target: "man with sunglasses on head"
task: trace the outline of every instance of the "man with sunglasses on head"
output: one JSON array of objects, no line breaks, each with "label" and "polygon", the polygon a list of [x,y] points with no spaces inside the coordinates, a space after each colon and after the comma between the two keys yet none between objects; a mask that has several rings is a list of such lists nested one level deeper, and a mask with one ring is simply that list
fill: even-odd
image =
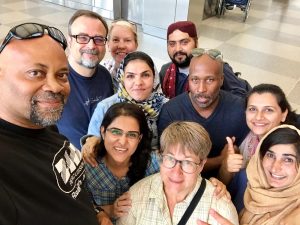
[{"label": "man with sunglasses on head", "polygon": [[245,106],[244,99],[229,92],[220,89],[224,82],[222,53],[216,49],[203,49],[197,48],[192,50],[193,57],[190,64],[188,82],[189,88],[189,92],[185,92],[172,99],[163,106],[158,121],[158,130],[160,135],[170,123],[177,121],[192,121],[201,124],[208,132],[212,141],[212,148],[210,152],[202,174],[207,178],[214,177],[218,177],[218,171],[221,164],[227,153],[226,143],[226,137],[235,137],[235,144],[239,145],[248,134],[249,130],[246,124],[244,109]]},{"label": "man with sunglasses on head", "polygon": [[64,109],[62,117],[57,124],[60,133],[66,136],[76,148],[80,149],[80,138],[87,134],[88,126],[92,115],[97,104],[104,99],[113,95],[113,91],[112,80],[110,74],[100,63],[104,56],[106,51],[105,45],[107,40],[108,26],[104,19],[98,14],[94,12],[86,10],[77,10],[69,20],[68,31],[69,56],[68,57],[70,74],[69,79],[71,91],[68,101]]},{"label": "man with sunglasses on head", "polygon": [[[167,33],[167,49],[171,62],[167,63],[163,65],[159,74],[162,87],[164,93],[168,98],[172,98],[188,90],[188,78],[190,62],[192,57],[191,53],[192,49],[197,48],[198,44],[198,38],[195,24],[190,21],[178,21],[168,26]],[[239,96],[244,97],[251,88],[248,82],[238,77],[233,71],[231,67],[228,63],[224,63],[223,69],[224,75],[224,80],[223,84],[221,88],[234,94]]]},{"label": "man with sunglasses on head", "polygon": [[68,76],[69,72],[65,50],[67,43],[62,33],[56,28],[34,23],[27,23],[16,26],[10,30],[0,48],[0,154],[0,224],[9,225],[97,225],[95,213],[86,193],[83,188],[84,174],[84,164],[79,151],[70,144],[66,138],[51,128],[60,117],[70,91]]}]

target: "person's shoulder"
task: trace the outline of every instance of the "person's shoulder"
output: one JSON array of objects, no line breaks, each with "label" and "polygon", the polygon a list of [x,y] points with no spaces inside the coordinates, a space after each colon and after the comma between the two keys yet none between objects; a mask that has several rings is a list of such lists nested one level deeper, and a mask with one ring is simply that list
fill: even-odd
[{"label": "person's shoulder", "polygon": [[221,101],[223,101],[239,104],[243,104],[244,107],[245,99],[239,96],[235,95],[230,92],[222,90],[220,90]]},{"label": "person's shoulder", "polygon": [[117,93],[116,93],[111,96],[102,100],[102,101],[97,104],[100,105],[108,105],[110,106],[121,101],[119,100],[118,95]]},{"label": "person's shoulder", "polygon": [[135,194],[138,195],[145,193],[148,193],[150,191],[151,187],[156,186],[160,181],[160,172],[153,174],[142,179],[136,183],[130,188],[130,192],[135,195]]},{"label": "person's shoulder", "polygon": [[169,100],[169,101],[164,104],[165,105],[176,105],[180,103],[180,104],[185,103],[186,103],[189,98],[189,96],[188,92],[183,92],[185,93],[182,93]]},{"label": "person's shoulder", "polygon": [[107,69],[107,68],[100,64],[98,64],[97,69],[97,75],[100,74],[102,75],[100,76],[107,76],[111,77],[110,73]]},{"label": "person's shoulder", "polygon": [[172,63],[173,62],[169,62],[167,63],[166,63],[161,66],[161,70],[164,70],[162,69],[166,70]]}]

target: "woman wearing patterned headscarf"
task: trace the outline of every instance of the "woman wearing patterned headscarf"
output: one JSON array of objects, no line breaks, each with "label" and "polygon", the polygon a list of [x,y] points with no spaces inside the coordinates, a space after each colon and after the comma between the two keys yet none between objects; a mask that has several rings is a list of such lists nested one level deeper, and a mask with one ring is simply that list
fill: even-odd
[{"label": "woman wearing patterned headscarf", "polygon": [[168,100],[162,93],[158,83],[155,72],[154,64],[150,56],[143,52],[137,51],[128,54],[123,60],[117,73],[116,80],[120,83],[116,94],[98,103],[90,122],[88,130],[88,135],[100,136],[100,126],[104,115],[108,108],[112,105],[119,102],[127,102],[138,105],[145,113],[149,127],[152,133],[152,147],[157,149],[158,143],[157,126],[156,124],[159,113],[164,103],[168,101]]}]

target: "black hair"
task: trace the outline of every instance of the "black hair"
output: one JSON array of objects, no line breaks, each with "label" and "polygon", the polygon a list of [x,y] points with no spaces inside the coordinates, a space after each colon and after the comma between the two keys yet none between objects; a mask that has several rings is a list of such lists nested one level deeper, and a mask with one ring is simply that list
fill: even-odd
[{"label": "black hair", "polygon": [[[145,177],[145,173],[151,159],[151,137],[146,118],[144,113],[141,108],[134,104],[128,103],[122,102],[124,103],[117,103],[113,105],[109,108],[105,114],[101,125],[104,129],[105,133],[107,128],[118,116],[129,116],[135,118],[139,125],[140,130],[140,134],[142,134],[142,137],[138,145],[136,150],[131,157],[130,162],[129,171],[128,169],[127,175],[130,181],[130,186],[132,185],[141,179]],[[105,148],[103,139],[102,139],[99,146],[98,157],[103,158],[107,153]]]},{"label": "black hair", "polygon": [[283,123],[293,125],[297,127],[298,128],[300,128],[300,124],[298,123],[297,122],[297,114],[292,109],[283,91],[279,86],[272,84],[260,84],[258,85],[253,87],[253,89],[249,91],[246,97],[246,106],[247,108],[248,101],[251,95],[258,93],[258,94],[269,93],[273,95],[275,97],[278,104],[282,112],[288,111],[288,113],[286,119]]},{"label": "black hair", "polygon": [[139,51],[134,51],[136,52],[132,52],[128,54],[127,54],[123,61],[123,66],[124,70],[128,63],[133,60],[141,60],[145,62],[150,68],[153,73],[154,77],[155,75],[155,68],[154,63],[151,57],[147,54],[143,52]]},{"label": "black hair", "polygon": [[261,160],[265,155],[266,153],[272,146],[280,144],[291,144],[295,146],[296,150],[296,154],[298,163],[300,162],[300,136],[296,130],[289,128],[285,127],[287,128],[279,128],[270,133],[263,141],[260,148],[260,154]]}]

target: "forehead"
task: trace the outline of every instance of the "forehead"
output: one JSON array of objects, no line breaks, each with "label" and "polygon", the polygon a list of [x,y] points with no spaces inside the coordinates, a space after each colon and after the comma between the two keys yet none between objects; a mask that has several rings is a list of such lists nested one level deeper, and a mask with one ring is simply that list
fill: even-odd
[{"label": "forehead", "polygon": [[139,123],[136,118],[135,118],[132,116],[126,116],[122,115],[117,117],[111,122],[112,123],[108,126],[118,128],[125,130],[128,130],[139,129]]},{"label": "forehead", "polygon": [[295,155],[296,157],[296,149],[294,145],[292,144],[278,144],[271,146],[270,149],[273,153],[274,152],[277,156],[286,155],[284,154]]},{"label": "forehead", "polygon": [[193,57],[190,64],[189,72],[190,76],[200,76],[211,75],[220,76],[221,66],[222,64],[219,62],[211,58],[207,55],[203,55],[199,57]]},{"label": "forehead", "polygon": [[13,59],[14,61],[18,61],[19,63],[12,66],[20,66],[25,65],[31,63],[38,63],[51,66],[54,65],[67,66],[67,58],[62,46],[48,35],[43,36],[38,38],[23,40],[17,40],[13,39],[2,52],[4,54],[4,58],[6,58],[9,60]]},{"label": "forehead", "polygon": [[126,71],[124,72],[131,70],[143,70],[148,69],[146,70],[151,70],[150,66],[143,60],[141,59],[135,59],[130,61],[129,61],[124,69]]},{"label": "forehead", "polygon": [[269,93],[260,93],[262,94],[256,93],[252,93],[248,100],[248,105],[262,105],[271,106],[275,106],[279,107],[276,97],[273,94]]},{"label": "forehead", "polygon": [[85,16],[80,16],[82,17],[78,17],[73,23],[71,27],[72,34],[84,33],[92,36],[99,35],[106,36],[106,31],[105,27],[102,22],[98,19]]},{"label": "forehead", "polygon": [[163,153],[166,154],[177,155],[181,155],[185,157],[191,158],[192,157],[198,158],[198,157],[193,151],[186,148],[183,144],[179,143],[173,143],[168,145],[167,145]]},{"label": "forehead", "polygon": [[110,35],[114,36],[118,36],[122,37],[124,36],[128,37],[126,36],[134,37],[134,33],[132,29],[132,28],[128,27],[130,26],[124,25],[120,25],[116,24],[111,28]]}]

